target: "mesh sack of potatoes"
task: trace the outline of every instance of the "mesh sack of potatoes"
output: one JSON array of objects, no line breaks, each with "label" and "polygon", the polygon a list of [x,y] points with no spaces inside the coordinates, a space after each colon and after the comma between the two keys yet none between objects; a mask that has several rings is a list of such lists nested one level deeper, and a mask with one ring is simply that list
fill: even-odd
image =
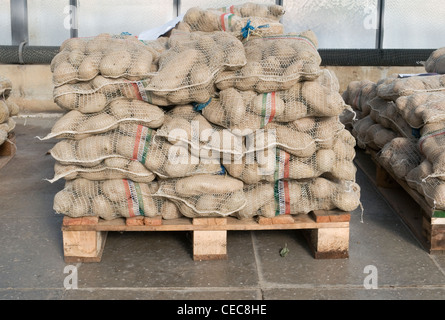
[{"label": "mesh sack of potatoes", "polygon": [[245,52],[247,59],[247,64],[240,69],[235,71],[223,71],[216,78],[215,83],[218,89],[222,90],[233,87],[243,91],[251,90],[260,93],[287,90],[299,82],[307,80],[314,80],[322,74],[320,67],[321,59],[317,49],[318,43],[316,36],[312,31],[308,30],[299,34],[286,34],[278,36],[272,36],[250,39],[244,43]]},{"label": "mesh sack of potatoes", "polygon": [[272,217],[283,214],[293,214],[291,215],[306,214],[315,210],[326,210],[339,209],[345,211],[354,211],[360,204],[360,188],[358,184],[351,181],[331,180],[320,177],[303,181],[289,180],[281,180],[274,182],[262,182],[255,184],[245,185],[244,190],[246,201],[246,206],[233,215],[241,219],[247,219],[257,216]]},{"label": "mesh sack of potatoes", "polygon": [[395,78],[397,77],[389,77],[377,85],[377,95],[383,99],[397,101],[395,100],[401,96],[406,96],[422,92],[436,92],[445,90],[445,75],[427,75],[429,76],[421,75],[415,75],[417,76]]},{"label": "mesh sack of potatoes", "polygon": [[423,157],[417,145],[417,140],[402,137],[395,138],[383,147],[379,155],[379,161],[386,169],[392,171],[399,179],[404,179],[410,171],[419,165],[423,158]]},{"label": "mesh sack of potatoes", "polygon": [[145,89],[149,80],[130,81],[122,78],[116,79],[111,79],[100,76],[96,76],[93,80],[86,82],[71,84],[66,84],[54,88],[53,94],[54,100],[62,109],[69,110],[77,110],[83,113],[93,113],[98,112],[104,109],[115,100],[126,98],[132,100],[140,100],[158,106],[168,106],[174,104],[181,104],[193,102],[206,103],[215,91],[212,85],[194,90],[194,95],[189,95],[189,89],[178,90],[167,94],[158,95]]},{"label": "mesh sack of potatoes", "polygon": [[95,181],[101,180],[120,179],[126,179],[141,183],[148,183],[154,180],[156,176],[153,172],[148,169],[140,162],[136,160],[115,157],[113,158],[107,158],[97,165],[92,167],[84,167],[80,165],[64,165],[58,162],[55,163],[54,168],[54,178],[47,180],[52,183],[60,179],[71,180],[79,178],[82,178]]},{"label": "mesh sack of potatoes", "polygon": [[[51,63],[51,68],[54,86],[59,86],[68,83],[73,83],[91,80],[98,75],[111,78],[125,78],[131,80],[136,80],[143,79],[148,77],[157,70],[157,62],[161,54],[159,48],[165,47],[165,40],[161,39],[153,41],[141,42],[135,36],[119,35],[112,35],[103,33],[94,37],[78,38],[71,38],[63,42],[58,53],[53,59]],[[152,47],[151,43],[155,43]]]},{"label": "mesh sack of potatoes", "polygon": [[161,197],[166,198],[175,203],[178,207],[180,212],[187,217],[211,217],[228,216],[238,211],[244,207],[246,203],[245,195],[243,189],[244,185],[242,181],[226,175],[222,175],[200,174],[182,178],[161,180],[159,183],[159,188],[155,195]]},{"label": "mesh sack of potatoes", "polygon": [[370,116],[375,122],[380,124],[384,127],[394,131],[399,135],[404,137],[409,138],[413,137],[412,129],[403,116],[399,111],[395,103],[392,101],[385,100],[379,97],[377,97],[368,102],[371,109]]},{"label": "mesh sack of potatoes", "polygon": [[167,216],[180,215],[175,210],[175,206],[164,204],[169,199],[163,199],[153,196],[159,187],[156,181],[149,183],[139,183],[124,179],[118,179],[98,181],[93,181],[81,178],[66,181],[64,188],[55,195],[53,207],[56,213],[63,214],[70,217],[74,217],[97,216],[106,220],[110,220],[121,217],[126,217],[143,216],[152,217],[157,216],[166,211],[163,207],[167,206],[171,211]]},{"label": "mesh sack of potatoes", "polygon": [[192,105],[184,105],[175,107],[166,113],[164,123],[157,131],[156,138],[161,137],[167,139],[170,143],[188,148],[193,155],[202,159],[219,159],[225,157],[232,158],[238,158],[242,157],[244,150],[243,139],[230,131],[211,123],[198,111],[196,111]]},{"label": "mesh sack of potatoes", "polygon": [[331,72],[323,71],[322,75],[317,80],[300,82],[295,85],[288,90],[264,93],[257,93],[254,91],[243,91],[233,88],[228,88],[220,91],[217,97],[212,98],[209,104],[202,109],[202,114],[211,122],[230,129],[236,129],[241,130],[250,129],[254,130],[264,128],[267,123],[272,122],[291,122],[305,117],[314,116],[320,117],[340,115],[346,107],[341,95],[336,91],[332,90],[338,82]]},{"label": "mesh sack of potatoes", "polygon": [[332,149],[336,135],[344,129],[343,124],[339,121],[339,117],[308,117],[287,123],[272,122],[266,125],[264,129],[257,130],[245,136],[245,147],[246,153],[256,152],[257,151],[276,147],[298,157],[310,157],[313,153],[319,149]]},{"label": "mesh sack of potatoes", "polygon": [[149,153],[149,149],[155,133],[155,130],[149,128],[141,125],[133,124],[120,124],[117,128],[104,133],[89,136],[79,140],[68,139],[64,139],[56,143],[50,152],[54,159],[64,165],[81,165],[87,167],[92,167],[98,165],[107,158],[118,157],[136,160],[144,163]]},{"label": "mesh sack of potatoes", "polygon": [[[215,76],[220,72],[226,70],[236,70],[244,66],[247,62],[244,48],[241,42],[233,36],[224,32],[215,32],[211,33],[199,32],[186,32],[174,30],[168,40],[169,45],[169,49],[164,52],[159,59],[157,72],[153,75],[147,83],[145,90],[153,92],[160,96],[166,96],[170,93],[181,90],[184,94],[192,97],[201,90],[206,89],[213,85]],[[209,96],[205,99],[198,99],[206,101],[211,97]]]},{"label": "mesh sack of potatoes", "polygon": [[138,124],[155,129],[160,127],[164,121],[164,110],[154,105],[138,100],[125,99],[124,98],[114,100],[105,108],[99,112],[86,114],[76,110],[72,110],[63,115],[53,126],[50,133],[41,140],[54,138],[75,139],[81,139],[88,136],[109,131],[117,128],[120,124],[129,123]]},{"label": "mesh sack of potatoes", "polygon": [[367,103],[375,97],[377,93],[376,89],[378,84],[370,80],[365,79],[365,80],[356,81],[352,81],[348,83],[347,89],[342,93],[342,97],[347,105],[350,105],[354,111],[358,111],[357,114],[357,118],[360,119],[366,116],[370,113],[370,107]]},{"label": "mesh sack of potatoes", "polygon": [[412,95],[399,97],[396,101],[396,106],[400,113],[409,125],[413,128],[420,128],[428,123],[445,122],[445,91],[443,92],[433,92],[417,93]]},{"label": "mesh sack of potatoes", "polygon": [[427,72],[432,73],[445,74],[445,47],[443,47],[437,49],[431,53],[431,54],[428,58],[425,63],[425,69]]},{"label": "mesh sack of potatoes", "polygon": [[356,138],[357,144],[361,149],[365,149],[369,147],[375,150],[379,150],[389,142],[400,135],[396,132],[383,126],[372,119],[370,115],[367,116],[353,123],[352,130],[352,135]]},{"label": "mesh sack of potatoes", "polygon": [[445,179],[443,174],[439,174],[434,173],[432,163],[425,158],[420,164],[409,172],[406,177],[407,182],[410,187],[418,192],[425,197],[425,199],[430,206],[434,209],[445,210]]},{"label": "mesh sack of potatoes", "polygon": [[[277,16],[273,16],[270,12],[267,7],[263,6],[263,11],[257,9],[252,7],[243,9],[243,17],[240,11],[233,8],[232,12],[226,12],[216,9],[203,9],[199,7],[193,7],[187,10],[182,20],[188,27],[190,31],[194,32],[198,31],[207,32],[223,31],[232,34],[240,39],[247,38],[251,36],[262,36],[284,34],[284,25],[277,20]],[[250,13],[255,14],[258,12],[259,16],[245,15]]]},{"label": "mesh sack of potatoes", "polygon": [[329,174],[330,177],[346,180],[355,180],[356,169],[353,163],[355,155],[355,141],[348,131],[345,130],[335,138],[332,149],[319,149],[310,156],[302,158],[290,154],[277,148],[272,148],[246,154],[242,159],[229,162],[223,162],[224,167],[231,176],[239,179],[248,184],[252,184],[264,181],[272,182],[283,179],[289,179],[298,180],[318,177]]}]

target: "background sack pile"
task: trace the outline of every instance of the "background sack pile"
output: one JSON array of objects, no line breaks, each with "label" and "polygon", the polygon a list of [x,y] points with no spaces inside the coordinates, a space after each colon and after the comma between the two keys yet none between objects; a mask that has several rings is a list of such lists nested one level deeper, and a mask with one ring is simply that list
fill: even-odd
[{"label": "background sack pile", "polygon": [[94,215],[107,219],[140,215],[151,216],[161,215],[166,219],[183,216],[192,217],[235,216],[243,219],[259,215],[270,217],[279,214],[305,214],[317,209],[353,211],[360,204],[360,188],[355,182],[355,140],[340,121],[339,116],[347,106],[340,95],[338,80],[332,72],[321,69],[316,36],[311,32],[284,34],[278,23],[284,12],[282,6],[248,5],[217,9],[191,8],[169,37],[161,37],[154,41],[142,42],[133,37],[102,35],[92,38],[67,40],[53,61],[54,99],[66,112],[44,139],[61,139],[50,152],[56,161],[54,181],[62,178],[66,180],[65,188],[55,196],[54,211],[73,217]]},{"label": "background sack pile", "polygon": [[18,115],[19,111],[19,107],[12,100],[8,99],[10,95],[12,88],[12,84],[10,80],[4,77],[0,76],[0,146],[5,143],[8,139],[9,134],[12,133],[15,128],[16,123],[12,117]]},{"label": "background sack pile", "polygon": [[342,116],[342,121],[347,124],[356,138],[358,146],[365,148],[369,147],[378,151],[379,162],[388,170],[392,172],[399,178],[406,181],[410,187],[422,194],[433,209],[445,209],[445,94],[445,70],[440,67],[444,49],[441,48],[433,52],[425,64],[426,74],[412,75],[392,75],[373,84],[369,81],[351,82],[343,95],[346,102],[354,108],[356,118],[345,112]]}]

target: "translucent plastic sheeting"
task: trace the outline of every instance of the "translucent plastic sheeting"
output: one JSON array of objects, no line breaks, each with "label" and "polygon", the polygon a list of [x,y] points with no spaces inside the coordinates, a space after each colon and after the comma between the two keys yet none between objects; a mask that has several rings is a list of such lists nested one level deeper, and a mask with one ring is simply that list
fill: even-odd
[{"label": "translucent plastic sheeting", "polygon": [[70,37],[70,23],[71,19],[69,1],[51,0],[33,0],[27,2],[28,10],[28,23],[29,45],[40,46],[58,46],[66,39]]},{"label": "translucent plastic sheeting", "polygon": [[[232,5],[239,5],[243,4],[248,1],[242,0],[181,0],[180,3],[179,14],[183,14],[187,12],[187,10],[193,7],[199,7],[203,9],[212,8],[216,8],[229,7]],[[263,4],[274,4],[277,2],[274,0],[255,0],[254,3]]]},{"label": "translucent plastic sheeting", "polygon": [[10,6],[10,1],[8,0],[0,0],[0,45],[11,45],[12,41],[11,36],[11,27]]},{"label": "translucent plastic sheeting", "polygon": [[316,33],[319,41],[319,48],[375,48],[376,42],[376,33],[378,26],[377,0],[367,0],[363,1],[347,0],[305,0],[303,1],[284,1],[283,4],[286,10],[282,20],[286,32],[295,32],[310,29]]},{"label": "translucent plastic sheeting", "polygon": [[143,0],[124,1],[108,0],[100,0],[90,1],[78,0],[78,31],[79,37],[90,37],[102,33],[119,34],[123,32],[127,32],[133,35],[137,36],[143,31],[160,26],[177,16],[173,6],[173,1]]},{"label": "translucent plastic sheeting", "polygon": [[419,0],[405,1],[399,0],[385,0],[384,19],[384,29],[383,48],[407,48],[411,49],[426,48],[436,48],[444,46],[443,30],[445,29],[445,8],[443,0],[427,0],[429,1]]}]

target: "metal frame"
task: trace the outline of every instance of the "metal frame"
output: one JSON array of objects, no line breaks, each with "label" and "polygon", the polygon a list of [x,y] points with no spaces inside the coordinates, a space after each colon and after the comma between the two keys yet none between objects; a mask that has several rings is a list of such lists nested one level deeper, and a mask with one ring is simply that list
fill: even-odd
[{"label": "metal frame", "polygon": [[[378,0],[377,8],[378,12],[378,27],[376,31],[376,49],[319,49],[323,65],[352,66],[419,66],[421,61],[425,61],[434,49],[383,49],[385,0]],[[57,47],[33,46],[27,46],[28,40],[28,17],[27,0],[10,0],[11,16],[11,24],[12,46],[0,46],[0,63],[50,63],[52,59],[57,53]],[[181,0],[173,0],[173,15],[179,16],[181,12]],[[78,28],[70,27],[70,37],[78,37]],[[66,0],[69,4],[77,9],[79,4],[77,0]],[[274,0],[276,4],[283,5],[285,0]],[[72,17],[77,22],[77,10],[75,10]],[[77,26],[76,22],[72,25]]]}]

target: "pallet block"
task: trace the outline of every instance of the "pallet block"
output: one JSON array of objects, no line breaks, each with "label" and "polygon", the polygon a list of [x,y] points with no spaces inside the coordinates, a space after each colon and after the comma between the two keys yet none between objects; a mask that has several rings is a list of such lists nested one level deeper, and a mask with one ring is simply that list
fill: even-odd
[{"label": "pallet block", "polygon": [[433,254],[445,253],[445,211],[435,209],[430,206],[422,195],[408,185],[406,181],[397,177],[389,168],[385,168],[379,161],[376,150],[366,149],[366,152],[370,157],[375,165],[376,170],[374,176],[369,172],[368,168],[361,163],[361,161],[356,158],[355,162],[376,186],[382,195],[389,203],[394,210],[404,222],[422,246],[428,253]]},{"label": "pallet block", "polygon": [[8,134],[8,139],[1,145],[0,146],[0,169],[3,167],[15,156],[16,152],[16,139],[15,134],[12,132]]},{"label": "pallet block", "polygon": [[327,259],[348,258],[349,246],[349,231],[350,213],[341,211],[327,211],[319,210],[306,215],[284,215],[271,218],[260,217],[242,220],[232,217],[208,218],[183,218],[168,220],[164,220],[159,217],[150,218],[146,217],[120,218],[109,220],[105,220],[94,217],[74,218],[64,217],[62,228],[65,262],[100,262],[106,241],[107,232],[112,231],[191,231],[193,235],[193,259],[198,261],[227,259],[227,230],[274,230],[299,229],[304,231],[315,259]]}]

